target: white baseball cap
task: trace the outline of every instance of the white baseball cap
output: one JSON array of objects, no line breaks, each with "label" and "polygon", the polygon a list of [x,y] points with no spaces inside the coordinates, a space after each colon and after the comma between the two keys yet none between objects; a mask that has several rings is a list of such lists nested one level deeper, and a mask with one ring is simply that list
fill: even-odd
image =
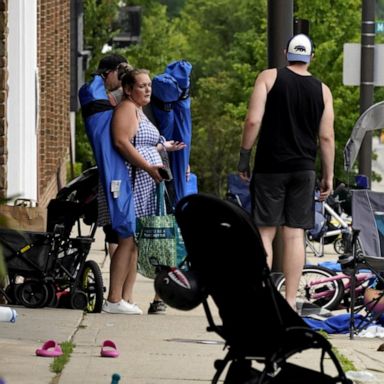
[{"label": "white baseball cap", "polygon": [[308,36],[304,34],[299,34],[294,36],[288,41],[287,48],[287,60],[290,62],[296,61],[300,62],[309,63],[311,59],[313,51],[313,46],[312,42]]}]

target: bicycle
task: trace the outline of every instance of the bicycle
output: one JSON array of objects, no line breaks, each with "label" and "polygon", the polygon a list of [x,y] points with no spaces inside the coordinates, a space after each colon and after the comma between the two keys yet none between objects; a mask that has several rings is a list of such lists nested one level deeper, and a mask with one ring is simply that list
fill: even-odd
[{"label": "bicycle", "polygon": [[[344,308],[349,308],[350,295],[351,289],[351,275],[341,272],[336,272],[328,268],[316,265],[305,265],[301,277],[297,294],[298,301],[305,301],[327,310],[332,310]],[[363,301],[363,297],[365,289],[373,284],[376,277],[372,272],[362,271],[356,274],[356,278],[355,297]],[[285,276],[282,275],[276,279],[275,284],[278,291],[285,297]]]}]

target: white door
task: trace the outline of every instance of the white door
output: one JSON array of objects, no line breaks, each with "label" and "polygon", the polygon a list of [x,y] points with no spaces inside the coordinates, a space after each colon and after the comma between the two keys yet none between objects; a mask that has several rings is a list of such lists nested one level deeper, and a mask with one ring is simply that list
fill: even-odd
[{"label": "white door", "polygon": [[38,108],[38,83],[37,60],[37,0],[13,0],[8,2],[8,22],[9,32],[7,45],[8,53],[8,99],[7,104],[8,136],[8,162],[7,166],[8,176],[8,187],[7,196],[37,200],[37,152]]}]

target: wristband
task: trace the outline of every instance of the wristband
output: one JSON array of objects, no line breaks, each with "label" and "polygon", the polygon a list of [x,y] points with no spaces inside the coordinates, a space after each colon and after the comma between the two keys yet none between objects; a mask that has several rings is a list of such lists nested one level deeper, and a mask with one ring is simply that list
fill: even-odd
[{"label": "wristband", "polygon": [[250,167],[249,162],[250,164],[251,151],[253,150],[249,149],[240,148],[240,156],[238,166],[238,171],[241,172],[247,173],[249,176],[250,172]]}]

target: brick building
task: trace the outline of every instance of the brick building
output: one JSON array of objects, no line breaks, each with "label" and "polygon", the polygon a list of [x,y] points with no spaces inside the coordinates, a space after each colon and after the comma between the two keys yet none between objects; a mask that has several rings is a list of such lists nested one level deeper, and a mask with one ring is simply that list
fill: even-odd
[{"label": "brick building", "polygon": [[[15,206],[1,206],[0,211],[6,211],[21,222],[23,227],[44,230],[41,218],[45,215],[47,205],[51,199],[66,182],[66,171],[69,160],[71,141],[70,84],[70,24],[71,0],[0,0],[0,198],[16,197],[27,201],[28,208]],[[27,222],[39,217],[35,224]]]}]

